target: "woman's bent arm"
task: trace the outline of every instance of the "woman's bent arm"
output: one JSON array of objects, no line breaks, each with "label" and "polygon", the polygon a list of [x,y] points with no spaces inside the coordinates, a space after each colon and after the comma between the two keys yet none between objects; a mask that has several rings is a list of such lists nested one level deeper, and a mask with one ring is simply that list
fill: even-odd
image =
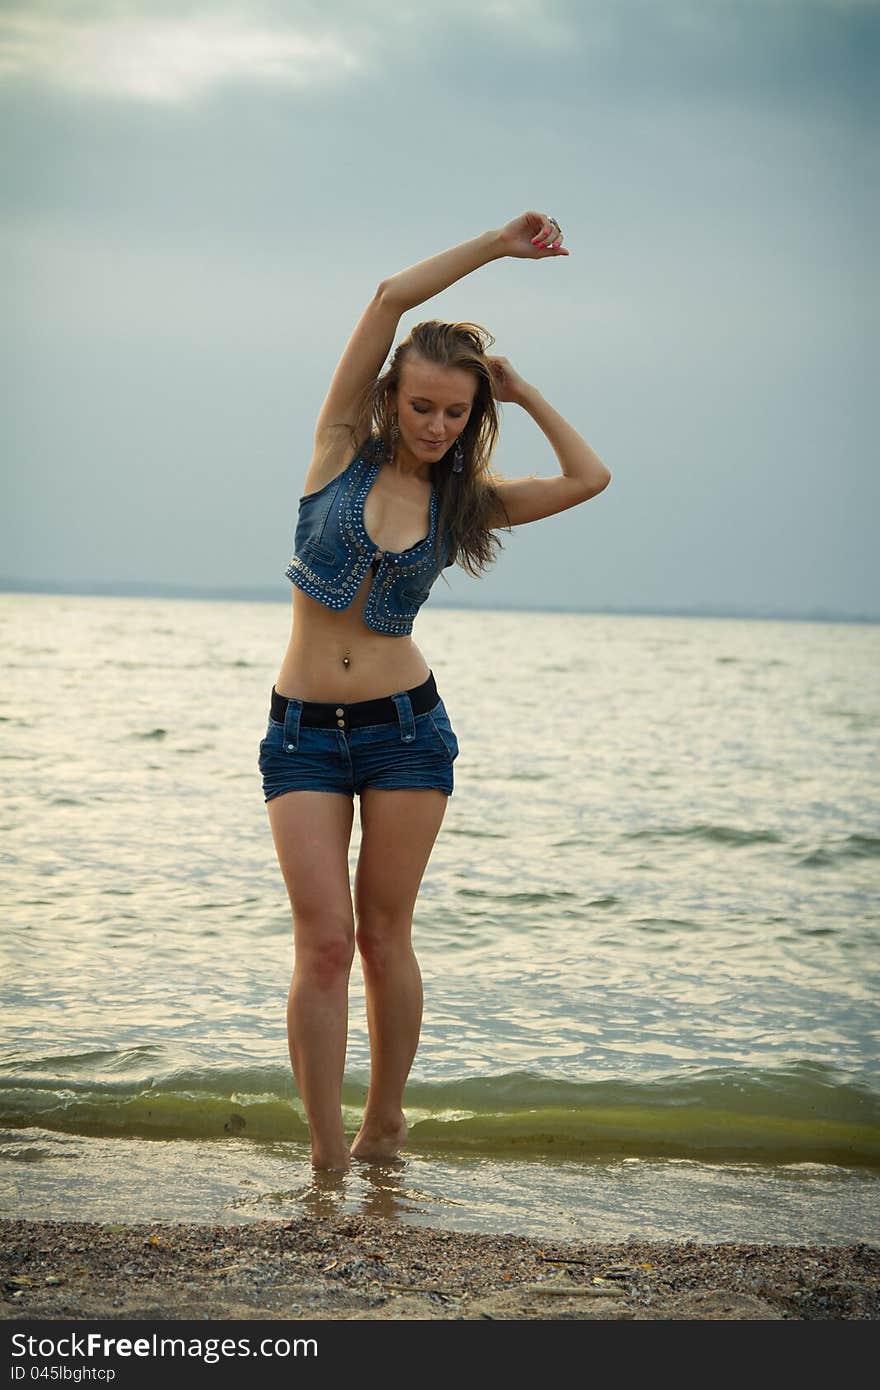
[{"label": "woman's bent arm", "polygon": [[542,395],[534,386],[527,385],[520,395],[519,404],[533,418],[545,435],[557,456],[564,478],[583,484],[588,497],[594,496],[605,488],[611,480],[611,473],[582,436]]},{"label": "woman's bent arm", "polygon": [[533,418],[545,435],[557,456],[562,474],[549,478],[530,477],[522,479],[496,481],[495,487],[496,501],[491,513],[491,527],[510,527],[536,521],[573,507],[595,496],[607,486],[611,479],[611,473],[576,429],[544,399],[541,393],[521,376],[506,357],[492,356],[489,360],[496,400],[518,404]]},{"label": "woman's bent arm", "polygon": [[431,298],[483,265],[508,254],[501,241],[499,230],[490,230],[404,270],[384,280],[379,287],[379,293],[384,303],[392,305],[401,314]]},{"label": "woman's bent arm", "polygon": [[530,523],[569,509],[593,498],[606,488],[611,480],[611,473],[582,436],[560,413],[551,406],[536,388],[527,384],[515,400],[535,421],[543,432],[557,456],[561,473],[552,477],[532,477],[497,482],[495,486],[496,504],[491,513],[490,526],[505,528]]}]

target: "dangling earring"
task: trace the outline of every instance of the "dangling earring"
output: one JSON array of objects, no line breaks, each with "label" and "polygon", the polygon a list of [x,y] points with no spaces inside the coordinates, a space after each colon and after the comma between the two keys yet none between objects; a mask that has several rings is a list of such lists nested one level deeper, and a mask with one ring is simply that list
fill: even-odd
[{"label": "dangling earring", "polygon": [[452,471],[455,473],[461,473],[464,468],[464,453],[460,438],[457,442],[453,457],[453,466]]},{"label": "dangling earring", "polygon": [[393,461],[394,452],[398,442],[400,433],[396,413],[391,419],[390,434],[390,446],[387,452],[387,457],[389,461]]}]

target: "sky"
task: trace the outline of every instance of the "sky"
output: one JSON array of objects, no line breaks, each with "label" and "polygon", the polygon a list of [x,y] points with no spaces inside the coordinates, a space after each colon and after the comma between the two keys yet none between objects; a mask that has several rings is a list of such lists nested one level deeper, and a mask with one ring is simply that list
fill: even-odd
[{"label": "sky", "polygon": [[[0,140],[3,260],[0,583],[16,586],[162,585],[262,592],[287,600],[296,508],[310,459],[315,419],[348,336],[380,279],[533,209],[550,212],[565,229],[569,258],[493,261],[403,317],[399,337],[423,318],[472,319],[489,328],[501,353],[579,430],[613,474],[607,490],[577,509],[503,533],[499,561],[479,580],[455,568],[431,599],[486,606],[879,617],[876,380],[877,109],[880,0],[493,0],[163,3],[0,3]],[[554,475],[560,465],[534,420],[507,403],[493,465],[507,477]]]}]

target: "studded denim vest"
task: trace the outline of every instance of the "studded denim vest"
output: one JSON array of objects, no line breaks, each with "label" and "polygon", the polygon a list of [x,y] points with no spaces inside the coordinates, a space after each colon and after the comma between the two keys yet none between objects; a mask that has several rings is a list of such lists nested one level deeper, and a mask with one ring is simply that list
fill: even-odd
[{"label": "studded denim vest", "polygon": [[429,535],[403,552],[381,551],[363,527],[365,499],[382,466],[382,440],[371,435],[346,470],[317,492],[300,497],[293,557],[285,573],[295,586],[330,609],[348,609],[372,565],[375,574],[364,611],[364,622],[374,631],[392,635],[410,635],[415,617],[441,571],[449,565],[449,547],[444,537],[440,563],[435,552],[440,501],[436,485],[432,485]]}]

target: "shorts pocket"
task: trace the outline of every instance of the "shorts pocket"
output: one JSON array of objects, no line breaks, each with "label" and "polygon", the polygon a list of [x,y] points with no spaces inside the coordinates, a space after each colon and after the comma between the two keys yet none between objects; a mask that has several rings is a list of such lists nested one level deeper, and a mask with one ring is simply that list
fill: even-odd
[{"label": "shorts pocket", "polygon": [[441,741],[450,761],[454,761],[459,753],[458,740],[442,701],[427,713],[432,726]]},{"label": "shorts pocket", "polygon": [[258,765],[262,765],[263,760],[268,754],[273,752],[277,753],[282,751],[284,728],[283,724],[274,720],[270,716],[268,720],[266,734],[259,744]]}]

